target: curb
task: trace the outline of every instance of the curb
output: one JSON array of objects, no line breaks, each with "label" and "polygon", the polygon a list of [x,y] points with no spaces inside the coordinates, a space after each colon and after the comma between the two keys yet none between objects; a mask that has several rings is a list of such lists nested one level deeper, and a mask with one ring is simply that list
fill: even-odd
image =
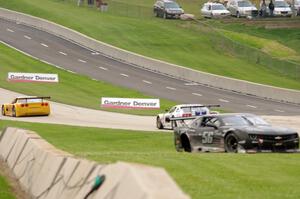
[{"label": "curb", "polygon": [[164,169],[145,165],[121,162],[105,165],[100,165],[93,161],[78,159],[63,151],[58,150],[51,145],[34,132],[18,128],[8,127],[2,134],[0,142],[0,157],[6,163],[25,191],[30,194],[32,198],[55,199],[83,199],[95,184],[95,179],[99,176],[105,175],[105,180],[101,186],[93,192],[88,198],[107,199],[107,198],[114,199],[190,199],[190,197],[183,192]]}]

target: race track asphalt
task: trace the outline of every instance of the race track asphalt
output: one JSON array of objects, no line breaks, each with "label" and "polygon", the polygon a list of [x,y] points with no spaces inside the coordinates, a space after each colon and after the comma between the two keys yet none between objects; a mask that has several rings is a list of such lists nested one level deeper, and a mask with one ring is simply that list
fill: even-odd
[{"label": "race track asphalt", "polygon": [[[94,127],[104,128],[123,129],[133,130],[150,131],[157,131],[155,124],[155,116],[139,116],[108,112],[104,111],[90,109],[84,108],[53,102],[51,102],[51,114],[48,116],[24,117],[15,118],[11,117],[4,116],[0,115],[0,120],[12,120],[28,122],[40,123],[59,124],[79,126]],[[0,88],[0,104],[9,103],[15,98],[19,96],[24,96],[24,94],[17,93]]]},{"label": "race track asphalt", "polygon": [[253,113],[261,115],[283,115],[287,116],[300,115],[300,106],[298,105],[272,101],[264,99],[209,87],[204,85],[195,84],[163,75],[140,68],[135,67],[112,59],[51,34],[20,24],[0,19],[0,41],[9,45],[21,51],[47,62],[65,69],[71,72],[83,74],[88,76],[92,79],[100,80],[140,91],[146,94],[161,98],[169,99],[181,103],[220,104],[223,109],[233,112],[244,112]]},{"label": "race track asphalt", "polygon": [[[139,116],[108,112],[104,111],[90,109],[73,106],[54,102],[51,102],[51,112],[50,116],[24,117],[16,118],[4,116],[0,115],[0,120],[11,120],[29,122],[39,123],[60,124],[77,126],[94,127],[102,128],[123,129],[131,130],[150,131],[157,131],[155,124],[156,118],[153,116]],[[275,126],[279,126],[288,127],[293,129],[300,133],[300,116],[261,116],[270,123]],[[25,95],[0,88],[0,104],[7,103],[11,101],[16,97]],[[168,132],[172,133],[172,131],[167,130],[163,130],[164,132]]]}]

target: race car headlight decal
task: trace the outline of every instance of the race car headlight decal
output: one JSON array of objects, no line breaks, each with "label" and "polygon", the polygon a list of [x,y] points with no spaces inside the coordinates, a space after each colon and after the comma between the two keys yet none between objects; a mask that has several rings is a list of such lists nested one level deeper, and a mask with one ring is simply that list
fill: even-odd
[{"label": "race car headlight decal", "polygon": [[249,136],[251,140],[256,141],[258,139],[257,135],[253,134],[249,134]]}]

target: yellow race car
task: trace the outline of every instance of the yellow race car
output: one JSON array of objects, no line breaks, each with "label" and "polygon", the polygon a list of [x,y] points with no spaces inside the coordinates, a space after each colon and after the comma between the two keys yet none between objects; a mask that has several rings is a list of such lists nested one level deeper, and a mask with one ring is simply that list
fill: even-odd
[{"label": "yellow race car", "polygon": [[43,97],[29,96],[26,96],[22,97],[18,97],[14,99],[12,103],[8,104],[3,104],[2,107],[2,115],[5,116],[19,117],[26,116],[39,116],[46,115],[46,116],[50,114],[50,106],[49,102],[44,100],[50,99],[50,97]]}]

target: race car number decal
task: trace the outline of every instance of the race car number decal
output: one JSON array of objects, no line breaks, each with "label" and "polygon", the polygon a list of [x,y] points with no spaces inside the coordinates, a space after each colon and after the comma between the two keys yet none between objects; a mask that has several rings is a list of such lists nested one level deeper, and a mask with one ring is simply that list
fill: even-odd
[{"label": "race car number decal", "polygon": [[202,143],[205,144],[209,144],[213,143],[213,134],[215,133],[211,132],[203,132],[202,137]]}]

